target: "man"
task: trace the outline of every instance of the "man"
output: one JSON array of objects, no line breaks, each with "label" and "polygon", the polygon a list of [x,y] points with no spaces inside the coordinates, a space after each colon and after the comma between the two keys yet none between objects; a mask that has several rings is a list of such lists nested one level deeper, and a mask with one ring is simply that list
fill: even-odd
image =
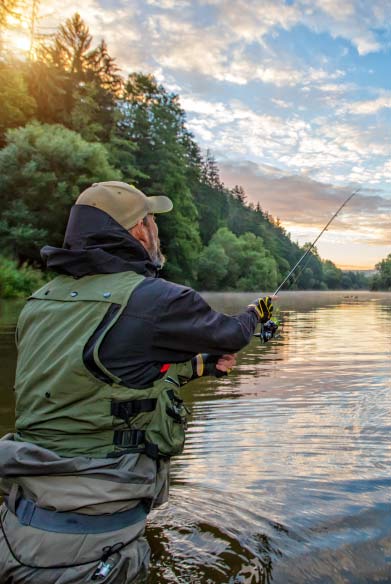
[{"label": "man", "polygon": [[9,584],[63,584],[79,582],[131,583],[148,568],[149,548],[143,536],[147,512],[167,500],[169,459],[183,450],[186,411],[179,393],[182,385],[199,376],[226,374],[235,363],[235,353],[249,342],[258,322],[267,322],[273,310],[269,299],[258,299],[241,314],[232,317],[214,311],[194,290],[155,277],[163,262],[154,215],[172,210],[172,202],[166,196],[149,197],[124,182],[105,182],[93,185],[81,194],[71,212],[62,248],[44,247],[41,254],[48,268],[60,275],[31,296],[20,316],[17,328],[18,359],[15,385],[16,399],[16,432],[0,441],[0,486],[6,500],[1,510],[0,581]]}]

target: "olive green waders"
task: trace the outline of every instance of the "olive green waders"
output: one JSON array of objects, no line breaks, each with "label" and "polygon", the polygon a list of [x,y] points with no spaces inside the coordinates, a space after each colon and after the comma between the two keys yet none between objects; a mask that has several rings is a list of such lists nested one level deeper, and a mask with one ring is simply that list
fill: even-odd
[{"label": "olive green waders", "polygon": [[[15,387],[16,399],[16,433],[0,440],[0,493],[6,497],[1,512],[3,534],[0,534],[0,582],[10,584],[26,583],[51,584],[78,582],[132,582],[148,566],[149,548],[143,536],[148,511],[167,500],[168,488],[169,457],[183,450],[186,413],[178,390],[192,375],[191,363],[172,364],[164,376],[147,389],[124,388],[119,379],[106,370],[99,358],[99,348],[106,334],[120,316],[132,292],[144,277],[131,272],[82,277],[79,281],[65,275],[55,278],[32,296],[21,313],[17,328],[18,362]],[[84,350],[90,338],[94,338],[93,361],[94,374],[84,365]]]}]

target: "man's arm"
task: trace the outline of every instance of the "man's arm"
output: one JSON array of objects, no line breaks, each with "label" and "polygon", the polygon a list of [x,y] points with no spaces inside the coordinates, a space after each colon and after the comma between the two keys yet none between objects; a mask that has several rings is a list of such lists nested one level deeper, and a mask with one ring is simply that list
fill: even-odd
[{"label": "man's arm", "polygon": [[152,343],[157,351],[178,352],[189,352],[189,357],[199,353],[208,353],[213,355],[232,354],[240,350],[249,343],[259,320],[256,310],[251,306],[238,315],[230,316],[213,310],[205,300],[195,291],[189,288],[172,285],[165,287],[159,302],[160,311],[155,323]]},{"label": "man's arm", "polygon": [[[214,358],[232,354],[243,348],[251,339],[259,318],[256,307],[250,306],[239,315],[229,316],[213,310],[198,293],[191,289],[158,279],[146,278],[134,291],[123,313],[104,338],[100,350],[100,359],[107,369],[120,378],[125,386],[139,388],[148,387],[153,381],[161,376],[164,364],[182,363],[186,373],[185,377],[188,381],[193,375],[190,367],[184,365],[200,353],[207,353]],[[102,330],[98,329],[95,335],[99,336]]]}]

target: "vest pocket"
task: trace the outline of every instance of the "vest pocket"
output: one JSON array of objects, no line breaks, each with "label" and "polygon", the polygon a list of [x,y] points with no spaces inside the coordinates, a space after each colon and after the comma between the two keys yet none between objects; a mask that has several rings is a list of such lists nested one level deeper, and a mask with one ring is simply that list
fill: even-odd
[{"label": "vest pocket", "polygon": [[157,402],[156,407],[151,420],[146,430],[146,439],[157,446],[161,454],[165,456],[171,456],[180,454],[183,450],[185,439],[185,432],[187,425],[187,419],[188,409],[184,406],[183,401],[172,387],[165,387],[160,393]]}]

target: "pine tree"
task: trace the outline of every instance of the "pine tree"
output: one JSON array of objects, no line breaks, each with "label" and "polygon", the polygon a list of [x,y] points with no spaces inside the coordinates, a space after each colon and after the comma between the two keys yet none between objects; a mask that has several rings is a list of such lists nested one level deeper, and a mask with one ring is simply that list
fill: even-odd
[{"label": "pine tree", "polygon": [[246,202],[247,196],[242,186],[236,185],[235,185],[231,192],[236,199],[241,203],[244,205]]},{"label": "pine tree", "polygon": [[[49,87],[52,91],[52,95],[59,99],[61,105],[59,114],[57,119],[45,119],[45,108],[41,113],[40,121],[60,122],[70,128],[79,132],[87,140],[109,141],[114,132],[119,115],[116,104],[116,100],[122,88],[122,80],[114,59],[109,55],[106,43],[102,41],[96,48],[92,48],[92,37],[86,24],[81,18],[79,14],[75,15],[60,26],[53,40],[40,48],[41,73],[42,77],[57,77],[57,84],[49,83]],[[35,87],[36,101],[40,103],[41,93],[40,88]],[[54,115],[52,106],[49,110]],[[33,64],[32,69],[38,68]],[[57,102],[53,98],[51,102]]]},{"label": "pine tree", "polygon": [[168,93],[151,75],[132,74],[126,82],[121,110],[120,131],[122,137],[133,142],[136,146],[135,153],[135,164],[145,177],[138,180],[138,184],[146,194],[163,194],[169,196],[174,204],[174,211],[159,218],[160,233],[163,247],[168,257],[166,276],[182,283],[193,283],[196,277],[198,254],[201,248],[197,211],[189,185],[189,173],[194,171],[194,158],[195,152],[185,126],[185,116],[176,94]]},{"label": "pine tree", "polygon": [[218,190],[224,190],[224,185],[221,180],[219,171],[218,166],[215,159],[211,153],[209,148],[206,153],[206,157],[202,162],[201,175],[201,179],[204,184],[206,184],[212,188]]}]

